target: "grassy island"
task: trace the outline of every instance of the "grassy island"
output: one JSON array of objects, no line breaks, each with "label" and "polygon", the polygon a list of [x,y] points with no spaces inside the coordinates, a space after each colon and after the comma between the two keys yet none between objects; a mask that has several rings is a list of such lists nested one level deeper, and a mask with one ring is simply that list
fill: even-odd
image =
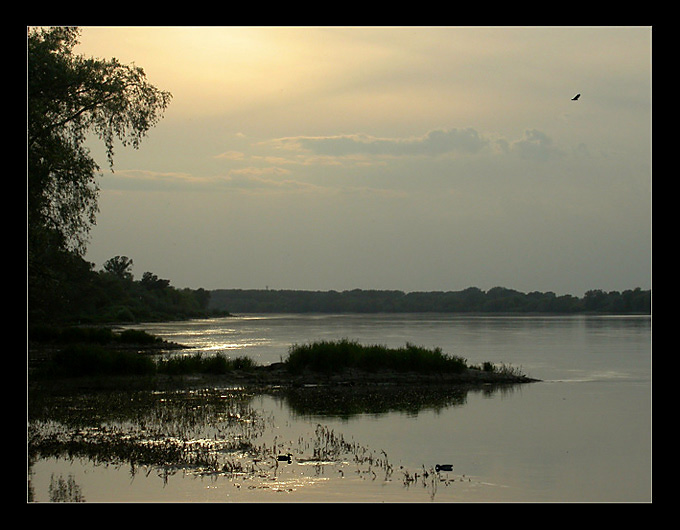
[{"label": "grassy island", "polygon": [[320,341],[305,345],[292,345],[285,363],[290,373],[300,373],[305,370],[326,373],[333,373],[350,369],[374,372],[381,370],[390,370],[398,372],[411,372],[426,373],[430,372],[461,373],[467,369],[466,360],[460,357],[444,354],[440,348],[428,349],[407,343],[404,347],[390,348],[380,345],[364,345],[345,339],[338,341]]},{"label": "grassy island", "polygon": [[516,368],[485,362],[478,366],[469,365],[464,358],[443,353],[440,348],[430,349],[407,343],[404,347],[392,348],[381,345],[365,345],[346,339],[335,341],[319,341],[307,344],[291,346],[287,357],[280,362],[261,366],[248,357],[231,358],[222,353],[210,354],[200,351],[171,355],[157,355],[183,346],[169,343],[140,331],[116,333],[89,328],[86,332],[62,332],[57,336],[51,335],[49,355],[41,355],[41,362],[28,373],[34,381],[59,380],[90,377],[109,387],[115,386],[120,376],[131,378],[143,376],[145,384],[155,385],[180,384],[229,384],[298,386],[312,384],[412,383],[435,382],[458,384],[514,384],[534,381]]}]

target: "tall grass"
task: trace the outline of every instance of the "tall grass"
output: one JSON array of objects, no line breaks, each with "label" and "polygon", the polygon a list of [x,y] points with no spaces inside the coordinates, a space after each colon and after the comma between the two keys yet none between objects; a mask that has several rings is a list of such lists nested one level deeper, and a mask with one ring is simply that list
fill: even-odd
[{"label": "tall grass", "polygon": [[55,353],[51,360],[43,368],[42,373],[49,376],[62,377],[72,377],[102,375],[147,375],[155,372],[156,366],[152,358],[129,351],[120,351],[109,349],[99,345],[93,344],[84,345],[75,343]]},{"label": "tall grass", "polygon": [[352,368],[369,371],[375,371],[380,369],[393,370],[400,372],[439,372],[460,373],[467,369],[466,360],[460,357],[444,354],[440,348],[428,349],[410,344],[400,348],[390,348],[380,345],[362,345],[356,342],[345,339],[338,341],[320,341],[304,345],[292,345],[285,363],[292,373],[299,373],[306,369],[319,372],[330,373]]},{"label": "tall grass", "polygon": [[116,344],[154,345],[164,343],[163,339],[148,333],[144,330],[128,329],[118,332],[109,327],[93,327],[79,326],[59,327],[42,326],[29,329],[29,339],[41,343],[62,344],[97,344],[101,345]]},{"label": "tall grass", "polygon": [[66,347],[54,353],[50,360],[41,367],[35,375],[39,377],[67,377],[164,374],[169,375],[184,375],[197,373],[212,374],[224,374],[237,369],[247,370],[257,366],[254,361],[246,357],[231,359],[222,354],[206,356],[200,353],[187,356],[175,356],[156,360],[152,356],[131,351],[112,349],[95,344],[75,344]]},{"label": "tall grass", "polygon": [[199,352],[192,355],[186,356],[174,356],[158,361],[157,365],[157,369],[159,373],[171,375],[176,375],[196,373],[219,374],[223,374],[235,370],[246,370],[254,368],[256,364],[253,360],[247,357],[239,357],[231,359],[220,353],[214,355],[206,356]]}]

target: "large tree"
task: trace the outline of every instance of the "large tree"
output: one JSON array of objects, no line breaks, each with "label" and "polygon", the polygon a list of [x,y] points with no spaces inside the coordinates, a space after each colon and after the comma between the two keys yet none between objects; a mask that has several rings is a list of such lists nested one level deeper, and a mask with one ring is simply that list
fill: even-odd
[{"label": "large tree", "polygon": [[82,252],[91,226],[96,222],[98,188],[96,179],[99,168],[84,144],[90,134],[104,141],[109,164],[113,167],[114,141],[137,148],[149,129],[157,123],[170,101],[171,95],[149,84],[142,68],[120,64],[116,59],[106,60],[83,57],[72,53],[81,32],[77,27],[28,29],[28,216],[29,230],[48,230],[58,237],[65,248]]},{"label": "large tree", "polygon": [[137,148],[147,133],[161,118],[171,99],[170,93],[158,89],[149,83],[142,68],[132,65],[124,65],[115,59],[105,60],[85,57],[74,53],[80,33],[79,28],[65,27],[29,28],[27,34],[27,217],[29,304],[33,302],[47,309],[48,301],[53,302],[65,292],[64,282],[73,276],[73,263],[83,256],[90,229],[95,224],[99,189],[97,179],[100,169],[85,144],[91,138],[103,140],[109,166],[113,169],[114,143]]}]

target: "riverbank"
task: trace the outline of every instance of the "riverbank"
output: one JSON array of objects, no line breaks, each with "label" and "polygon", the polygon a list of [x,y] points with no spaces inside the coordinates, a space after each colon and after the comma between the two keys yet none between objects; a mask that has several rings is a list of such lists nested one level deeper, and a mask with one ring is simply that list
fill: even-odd
[{"label": "riverbank", "polygon": [[223,354],[207,355],[199,351],[191,355],[154,359],[157,346],[168,344],[152,337],[141,351],[129,348],[117,341],[113,347],[105,347],[100,344],[73,344],[48,354],[29,374],[40,387],[52,381],[57,385],[71,379],[76,386],[114,388],[118,387],[184,388],[245,387],[280,387],[297,388],[309,386],[415,385],[423,384],[471,387],[483,385],[502,385],[528,383],[536,381],[516,369],[487,362],[479,366],[469,366],[464,358],[443,353],[440,348],[428,349],[409,344],[399,348],[389,348],[379,345],[365,345],[344,339],[340,341],[322,341],[301,345],[293,345],[284,361],[261,366],[247,357],[229,358]]},{"label": "riverbank", "polygon": [[467,389],[526,384],[541,381],[524,375],[496,372],[486,372],[482,370],[471,368],[459,373],[433,373],[399,372],[388,370],[369,371],[354,369],[347,369],[330,374],[321,373],[309,370],[294,374],[289,372],[284,363],[275,363],[271,365],[252,367],[246,370],[234,370],[221,374],[197,373],[173,375],[166,374],[114,376],[96,376],[55,379],[43,379],[32,381],[29,387],[35,389],[56,389],[86,391],[128,389],[166,390],[193,390],[223,388],[240,389],[254,392],[281,389],[328,388],[339,389],[356,389],[368,387],[390,389],[409,386],[435,386]]},{"label": "riverbank", "polygon": [[448,372],[431,373],[427,372],[384,370],[369,371],[353,368],[343,369],[333,373],[323,373],[311,370],[305,370],[300,373],[289,373],[285,363],[275,363],[267,366],[259,367],[249,371],[235,371],[230,374],[221,377],[229,380],[234,383],[241,383],[251,385],[300,387],[305,386],[339,386],[386,385],[431,384],[468,386],[514,384],[535,382],[539,381],[529,377],[512,373],[492,372],[469,368],[458,373]]}]

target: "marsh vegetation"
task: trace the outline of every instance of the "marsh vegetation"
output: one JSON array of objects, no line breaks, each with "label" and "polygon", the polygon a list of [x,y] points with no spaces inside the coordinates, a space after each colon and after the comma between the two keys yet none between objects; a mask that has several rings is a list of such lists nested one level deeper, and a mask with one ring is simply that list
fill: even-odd
[{"label": "marsh vegetation", "polygon": [[[286,439],[278,436],[273,421],[251,404],[256,395],[266,394],[284,403],[295,415],[308,418],[323,417],[347,418],[362,414],[380,415],[395,411],[413,415],[423,408],[438,410],[464,404],[469,389],[454,385],[391,385],[392,375],[408,373],[464,373],[469,370],[494,372],[493,364],[471,369],[463,358],[444,354],[439,348],[428,349],[409,344],[399,348],[361,344],[351,340],[319,341],[290,347],[288,357],[275,367],[259,366],[249,358],[197,352],[168,353],[167,344],[145,333],[114,332],[91,328],[43,335],[54,349],[33,372],[29,383],[28,465],[45,458],[86,459],[96,465],[129,466],[130,476],[156,474],[163,482],[176,473],[227,478],[235,483],[260,488],[285,487],[277,482],[278,467],[294,463],[319,469],[332,466],[337,474],[350,473],[380,481],[401,481],[408,486],[419,480],[430,488],[439,480],[435,469],[415,471],[394,467],[385,451],[370,449],[319,423],[312,434]],[[314,385],[206,386],[203,378],[192,389],[183,384],[183,376],[273,373],[295,375],[313,373],[326,377],[349,371],[389,374],[382,384]],[[72,477],[55,477],[50,485],[51,499],[74,502],[86,499]],[[132,376],[135,383],[114,376]],[[484,392],[494,392],[497,387],[482,387]]]},{"label": "marsh vegetation", "polygon": [[[312,430],[288,436],[281,433],[275,419],[258,409],[254,394],[242,390],[204,389],[195,391],[129,391],[78,393],[37,393],[31,401],[28,439],[29,470],[36,461],[47,458],[86,459],[96,466],[127,468],[130,476],[157,477],[165,485],[173,475],[224,478],[234,487],[280,492],[292,488],[283,475],[288,465],[295,469],[296,483],[328,473],[337,478],[348,476],[370,481],[389,482],[409,487],[420,480],[423,487],[436,488],[435,481],[452,480],[451,475],[441,476],[433,468],[407,469],[392,462],[384,450],[371,448],[321,423],[315,423]],[[79,485],[71,477],[52,477],[49,500],[72,502],[88,500]],[[287,391],[273,392],[274,399],[285,401],[298,414],[316,418],[319,411],[314,399],[302,399],[299,388],[293,397]],[[374,400],[359,401],[364,404],[352,410],[335,399],[335,407],[350,415],[370,410],[374,413],[387,413],[386,400],[376,409]],[[411,410],[418,409],[418,400],[410,399]],[[421,406],[431,406],[421,392]],[[29,501],[33,498],[29,472]]]},{"label": "marsh vegetation", "polygon": [[171,355],[153,355],[181,347],[139,330],[126,330],[118,333],[106,328],[76,328],[69,330],[42,332],[43,352],[46,342],[51,348],[50,354],[41,356],[40,364],[33,372],[34,377],[40,379],[91,376],[114,376],[118,375],[147,376],[159,375],[176,376],[195,374],[226,375],[237,371],[247,375],[270,373],[275,369],[278,376],[308,374],[334,375],[360,372],[366,374],[384,373],[391,374],[465,374],[473,371],[510,377],[514,383],[523,378],[530,382],[519,369],[504,365],[499,367],[488,361],[478,366],[469,366],[465,358],[444,353],[440,348],[426,348],[408,343],[404,347],[392,348],[382,345],[365,345],[346,339],[334,341],[317,341],[301,345],[295,344],[290,347],[287,357],[273,366],[260,366],[248,356],[230,357],[223,353],[208,354],[200,351]]}]

